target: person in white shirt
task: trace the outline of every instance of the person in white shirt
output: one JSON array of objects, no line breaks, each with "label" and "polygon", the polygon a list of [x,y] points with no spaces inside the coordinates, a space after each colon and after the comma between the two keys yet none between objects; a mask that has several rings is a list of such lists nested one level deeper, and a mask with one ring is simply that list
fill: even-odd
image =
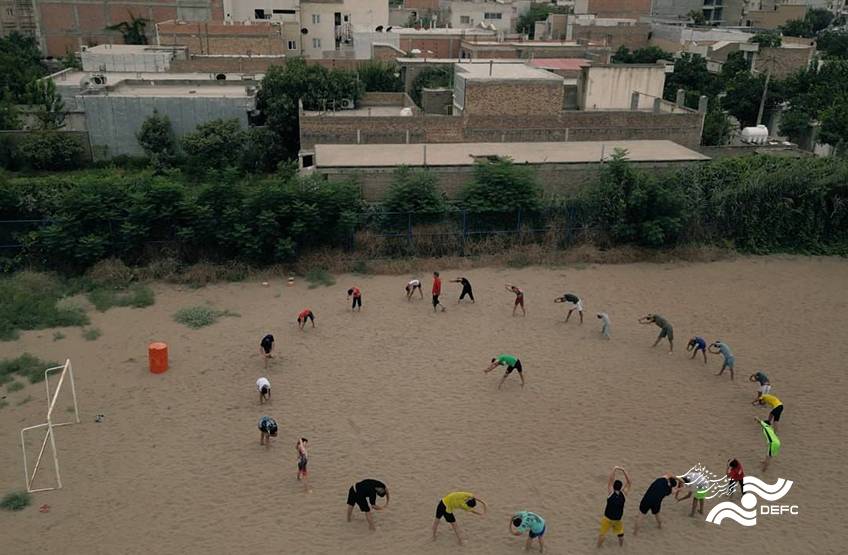
[{"label": "person in white shirt", "polygon": [[269,380],[265,377],[260,377],[256,382],[256,388],[259,393],[260,397],[260,404],[262,404],[266,401],[270,401],[271,397],[271,386]]},{"label": "person in white shirt", "polygon": [[407,300],[411,300],[412,295],[417,288],[421,297],[423,300],[423,292],[421,282],[419,279],[411,279],[407,284],[405,288],[406,292]]}]

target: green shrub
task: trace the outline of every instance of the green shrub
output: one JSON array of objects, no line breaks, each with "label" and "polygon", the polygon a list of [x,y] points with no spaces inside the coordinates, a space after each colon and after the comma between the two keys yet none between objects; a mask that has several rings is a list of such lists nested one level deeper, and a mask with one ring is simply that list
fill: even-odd
[{"label": "green shrub", "polygon": [[25,353],[16,358],[0,360],[0,383],[6,383],[12,380],[15,374],[25,378],[31,383],[37,383],[44,380],[44,371],[48,368],[58,366],[57,362],[47,361],[43,361],[28,353]]},{"label": "green shrub", "polygon": [[65,326],[81,326],[88,323],[88,318],[80,308],[58,308],[57,303],[64,295],[63,284],[52,275],[30,272],[20,272],[12,276],[0,279],[0,340],[16,339],[19,330],[32,330]]},{"label": "green shrub", "polygon": [[7,391],[11,393],[11,392],[15,392],[20,390],[24,388],[26,386],[21,382],[13,381],[7,385]]},{"label": "green shrub", "polygon": [[154,305],[155,299],[154,293],[151,288],[141,284],[135,284],[124,290],[118,290],[106,288],[98,288],[89,292],[87,296],[89,300],[95,307],[99,311],[105,311],[115,306],[124,307],[142,308]]},{"label": "green shrub", "polygon": [[411,212],[438,215],[443,214],[446,209],[446,198],[444,193],[439,190],[437,175],[429,170],[412,169],[406,166],[402,166],[394,171],[391,184],[384,196],[382,203],[387,212],[407,213]]},{"label": "green shrub", "polygon": [[89,328],[84,330],[83,331],[83,338],[88,341],[94,341],[98,339],[102,335],[102,331],[98,328]]},{"label": "green shrub", "polygon": [[19,142],[16,148],[16,152],[19,159],[26,167],[36,170],[66,170],[78,168],[82,165],[82,158],[85,151],[78,138],[63,132],[50,131],[28,135]]},{"label": "green shrub", "polygon": [[93,284],[100,287],[123,288],[129,286],[134,279],[134,271],[118,258],[109,258],[95,263],[86,273],[86,278]]},{"label": "green shrub", "polygon": [[239,316],[238,314],[227,310],[220,310],[207,306],[195,306],[181,309],[173,315],[175,321],[194,329],[197,329],[214,324],[220,317],[235,316]]},{"label": "green shrub", "polygon": [[336,283],[335,279],[326,269],[320,268],[316,268],[308,271],[305,278],[309,283],[309,288],[312,289],[322,286],[328,287],[333,285]]},{"label": "green shrub", "polygon": [[515,165],[511,159],[499,157],[491,160],[480,160],[475,163],[473,181],[465,186],[461,193],[462,206],[472,211],[532,210],[539,208],[541,199],[541,189],[536,179],[534,170],[527,166]]},{"label": "green shrub", "polygon": [[11,511],[19,511],[31,504],[31,495],[24,491],[17,491],[8,494],[0,500],[0,508]]}]

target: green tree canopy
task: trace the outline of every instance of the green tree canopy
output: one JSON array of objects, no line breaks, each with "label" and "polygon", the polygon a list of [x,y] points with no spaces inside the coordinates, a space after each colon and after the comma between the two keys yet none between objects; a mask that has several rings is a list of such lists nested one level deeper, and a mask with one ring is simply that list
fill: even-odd
[{"label": "green tree canopy", "polygon": [[41,54],[36,41],[33,37],[24,36],[15,31],[6,37],[0,37],[0,95],[6,92],[14,103],[25,103],[26,89],[28,84],[40,78],[46,74],[46,68],[41,61]]},{"label": "green tree canopy", "polygon": [[412,84],[410,95],[413,101],[420,106],[421,102],[421,92],[423,88],[432,88],[447,87],[451,86],[453,77],[453,66],[449,65],[440,65],[427,67],[417,74]]},{"label": "green tree canopy", "polygon": [[392,182],[383,199],[383,206],[389,212],[398,212],[403,213],[414,212],[436,214],[444,212],[446,205],[445,195],[439,190],[437,175],[426,169],[412,169],[406,166],[400,166],[393,174]]},{"label": "green tree canopy", "polygon": [[514,164],[511,159],[503,157],[489,160],[478,160],[474,165],[474,180],[466,185],[460,195],[462,205],[469,210],[480,211],[500,211],[516,209],[532,210],[539,207],[541,190],[536,178],[534,170],[530,166]]},{"label": "green tree canopy", "polygon": [[372,60],[361,63],[358,67],[357,72],[358,78],[366,92],[402,92],[404,83],[400,77],[399,69],[396,64],[391,63],[378,60]]},{"label": "green tree canopy", "polygon": [[196,168],[209,169],[219,169],[231,166],[237,167],[241,165],[246,136],[237,119],[218,119],[199,125],[196,131],[185,135],[182,139],[182,149],[188,156],[191,164]]},{"label": "green tree canopy", "polygon": [[817,49],[825,53],[825,56],[831,58],[848,58],[848,30],[829,30],[821,33],[817,40]]},{"label": "green tree canopy", "polygon": [[650,64],[655,63],[659,60],[666,60],[670,61],[674,60],[674,55],[656,46],[651,46],[630,51],[625,45],[620,46],[611,59],[612,63],[635,64],[639,63],[644,64]]},{"label": "green tree canopy", "polygon": [[848,94],[844,94],[821,113],[821,132],[819,138],[823,143],[831,145],[839,155],[845,154],[848,150]]},{"label": "green tree canopy", "polygon": [[106,27],[107,30],[116,31],[120,32],[123,38],[125,44],[132,45],[144,45],[148,44],[148,39],[146,33],[146,26],[151,21],[143,17],[136,17],[130,11],[130,20],[122,22]]},{"label": "green tree canopy", "polygon": [[169,166],[175,159],[177,152],[177,142],[168,116],[159,114],[155,109],[153,114],[145,119],[137,135],[137,140],[155,168],[161,168]]},{"label": "green tree canopy", "polygon": [[782,43],[782,39],[779,33],[775,31],[763,31],[755,34],[750,40],[750,42],[758,44],[762,47],[779,47]]}]

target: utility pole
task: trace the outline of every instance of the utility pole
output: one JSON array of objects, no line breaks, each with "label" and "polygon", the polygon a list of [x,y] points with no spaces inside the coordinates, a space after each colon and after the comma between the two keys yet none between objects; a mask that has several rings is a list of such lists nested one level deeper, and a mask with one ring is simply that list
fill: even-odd
[{"label": "utility pole", "polygon": [[763,113],[767,95],[771,72],[770,66],[766,73],[766,78],[762,94],[757,117],[756,125],[760,125],[762,122]]}]

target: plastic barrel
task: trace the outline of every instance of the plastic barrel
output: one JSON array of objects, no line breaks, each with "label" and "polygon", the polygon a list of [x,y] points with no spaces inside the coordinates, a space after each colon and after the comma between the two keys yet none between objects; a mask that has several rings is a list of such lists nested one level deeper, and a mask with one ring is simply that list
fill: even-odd
[{"label": "plastic barrel", "polygon": [[160,342],[155,342],[150,344],[148,349],[149,359],[149,364],[150,372],[158,374],[165,372],[168,368],[168,347],[166,343]]}]

